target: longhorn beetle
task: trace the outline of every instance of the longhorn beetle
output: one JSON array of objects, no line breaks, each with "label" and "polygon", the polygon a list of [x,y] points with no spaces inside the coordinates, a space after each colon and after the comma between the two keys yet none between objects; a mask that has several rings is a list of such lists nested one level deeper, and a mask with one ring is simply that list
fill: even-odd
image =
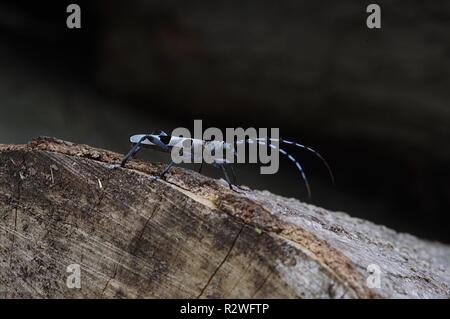
[{"label": "longhorn beetle", "polygon": [[[199,139],[186,138],[174,136],[170,136],[163,131],[157,131],[149,134],[144,134],[134,135],[129,138],[132,145],[130,151],[124,157],[119,165],[113,165],[110,167],[114,169],[120,167],[124,168],[128,160],[136,155],[143,147],[146,148],[164,152],[171,153],[173,148],[179,148],[182,154],[183,150],[180,146],[186,139],[193,146],[200,146],[203,148],[208,148],[213,152],[217,153],[227,149],[232,151],[235,157],[237,154],[234,145],[221,141],[206,141]],[[246,138],[248,139],[235,141],[235,145],[257,143],[261,145],[269,147],[276,151],[277,150],[283,155],[293,162],[300,173],[303,180],[309,197],[311,197],[311,192],[308,180],[301,164],[291,155],[283,149],[275,146],[271,143],[276,142],[283,144],[291,145],[311,152],[321,160],[327,169],[334,185],[334,177],[331,169],[328,163],[319,153],[307,146],[291,141],[283,139],[263,138]],[[215,158],[211,165],[221,169],[231,190],[236,181],[236,176],[231,162],[225,158]],[[164,177],[164,176],[174,164],[173,159],[163,170],[158,176],[152,176],[152,179],[159,179]],[[181,155],[194,159],[198,156],[195,152],[187,153]],[[233,180],[232,181],[226,167],[229,167]],[[199,172],[201,172],[203,161],[201,161]]]}]

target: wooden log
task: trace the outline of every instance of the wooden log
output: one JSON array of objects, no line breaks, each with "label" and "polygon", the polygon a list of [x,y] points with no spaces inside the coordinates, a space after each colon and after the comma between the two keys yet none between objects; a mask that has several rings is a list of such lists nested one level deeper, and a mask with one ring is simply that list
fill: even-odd
[{"label": "wooden log", "polygon": [[[125,298],[364,298],[450,298],[450,247],[437,243],[428,242],[337,212],[332,212],[263,191],[244,189],[237,192],[229,190],[225,184],[192,171],[176,167],[168,173],[166,180],[152,181],[148,177],[162,169],[162,165],[133,159],[126,169],[110,170],[107,165],[119,162],[121,155],[112,152],[50,138],[38,138],[26,145],[0,145],[0,293],[2,297],[58,298],[62,297]],[[67,266],[80,265],[81,288],[68,288],[67,281],[71,273]],[[380,287],[373,287],[371,279],[379,273]]]}]

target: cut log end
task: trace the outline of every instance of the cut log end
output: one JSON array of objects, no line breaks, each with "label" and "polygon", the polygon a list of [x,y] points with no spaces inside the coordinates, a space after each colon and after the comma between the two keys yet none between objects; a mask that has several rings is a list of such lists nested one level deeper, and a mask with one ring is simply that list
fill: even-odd
[{"label": "cut log end", "polygon": [[[236,192],[228,189],[226,184],[189,170],[175,167],[167,175],[166,180],[153,181],[148,177],[160,171],[163,165],[133,159],[125,169],[110,170],[109,165],[119,163],[122,155],[105,150],[50,138],[38,138],[27,145],[0,145],[0,213],[0,294],[6,297],[59,298],[63,297],[88,298],[137,297],[152,298],[450,298],[450,247],[441,244],[428,242],[341,213],[329,211],[269,193],[245,188]],[[75,276],[73,264],[80,267],[80,285],[70,285]]]}]

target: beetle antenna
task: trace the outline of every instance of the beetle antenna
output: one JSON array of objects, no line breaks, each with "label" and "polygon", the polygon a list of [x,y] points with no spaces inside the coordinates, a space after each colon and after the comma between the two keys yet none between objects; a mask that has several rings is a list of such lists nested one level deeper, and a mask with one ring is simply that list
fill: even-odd
[{"label": "beetle antenna", "polygon": [[323,156],[318,152],[311,148],[302,144],[296,142],[290,141],[283,139],[263,138],[259,138],[256,140],[260,141],[264,141],[268,140],[272,142],[275,141],[275,142],[280,141],[278,142],[282,143],[295,146],[306,150],[312,153],[321,160],[324,165],[328,171],[331,180],[334,186],[335,182],[335,178],[334,175],[330,166]]},{"label": "beetle antenna", "polygon": [[303,168],[299,162],[291,155],[286,152],[285,150],[275,146],[276,145],[268,144],[264,141],[258,141],[258,144],[268,146],[273,149],[276,150],[278,149],[279,152],[284,155],[291,161],[293,162],[299,171],[305,183],[305,186],[308,194],[308,198],[311,199],[311,191],[309,183]]}]

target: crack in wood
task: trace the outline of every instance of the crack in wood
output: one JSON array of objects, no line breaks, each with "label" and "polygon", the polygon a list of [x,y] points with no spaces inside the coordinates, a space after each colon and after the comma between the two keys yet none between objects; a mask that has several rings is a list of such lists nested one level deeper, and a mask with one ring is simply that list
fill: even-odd
[{"label": "crack in wood", "polygon": [[15,244],[16,235],[17,229],[17,222],[18,208],[19,208],[22,195],[22,186],[23,182],[21,172],[21,168],[26,164],[27,154],[29,153],[25,152],[22,157],[21,164],[20,162],[19,169],[19,175],[17,183],[17,196],[15,200],[14,211],[14,231],[12,232],[12,236],[10,249],[9,258],[9,265],[11,268],[11,261],[13,253],[13,248]]},{"label": "crack in wood", "polygon": [[148,224],[153,218],[157,211],[159,211],[160,207],[160,205],[156,205],[150,216],[147,218],[145,223],[136,242],[136,246],[132,253],[132,255],[135,255],[137,251],[138,251],[140,247],[140,243],[146,229]]},{"label": "crack in wood", "polygon": [[227,253],[223,259],[216,268],[209,278],[206,284],[201,290],[198,296],[197,295],[197,299],[201,298],[205,291],[212,281],[215,276],[219,270],[223,265],[226,261],[230,255],[242,231],[245,226],[246,225],[243,225],[235,237],[230,248],[229,249]]},{"label": "crack in wood", "polygon": [[118,261],[116,263],[114,267],[114,271],[112,277],[111,275],[106,284],[102,290],[101,296],[103,297],[105,293],[105,292],[109,285],[112,280],[115,279],[117,274],[120,263],[121,263],[122,257],[120,257]]},{"label": "crack in wood", "polygon": [[270,271],[269,272],[266,276],[263,281],[255,291],[250,298],[252,299],[255,298],[255,297],[262,289],[265,285],[269,278],[272,276],[273,273],[274,272]]}]

